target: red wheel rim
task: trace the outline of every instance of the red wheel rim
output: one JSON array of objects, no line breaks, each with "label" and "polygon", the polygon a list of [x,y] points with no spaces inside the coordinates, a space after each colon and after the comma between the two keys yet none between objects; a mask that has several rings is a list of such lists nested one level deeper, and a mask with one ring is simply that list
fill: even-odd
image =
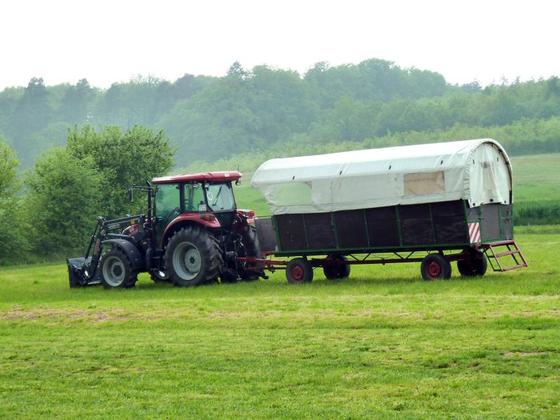
[{"label": "red wheel rim", "polygon": [[295,281],[302,281],[304,276],[304,270],[301,266],[297,265],[296,265],[292,267],[291,266],[290,273],[292,277]]},{"label": "red wheel rim", "polygon": [[437,278],[441,275],[442,269],[441,265],[436,261],[431,261],[428,265],[427,269],[428,275],[432,278]]}]

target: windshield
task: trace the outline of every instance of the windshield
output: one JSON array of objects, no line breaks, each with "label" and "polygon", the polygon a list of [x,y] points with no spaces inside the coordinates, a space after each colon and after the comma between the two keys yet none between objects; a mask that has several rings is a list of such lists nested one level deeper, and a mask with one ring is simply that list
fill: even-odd
[{"label": "windshield", "polygon": [[235,203],[232,188],[230,183],[225,183],[221,184],[206,184],[206,193],[207,201],[208,205],[212,211],[230,211],[235,210]]}]

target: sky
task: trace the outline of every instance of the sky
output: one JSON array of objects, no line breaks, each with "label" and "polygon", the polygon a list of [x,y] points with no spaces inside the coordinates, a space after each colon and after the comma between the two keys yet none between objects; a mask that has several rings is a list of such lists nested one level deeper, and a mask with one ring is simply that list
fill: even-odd
[{"label": "sky", "polygon": [[19,0],[0,2],[0,89],[11,86],[25,86],[32,77],[42,77],[47,85],[74,83],[85,77],[94,86],[107,88],[114,82],[127,81],[140,75],[174,80],[186,73],[222,76],[235,60],[248,69],[261,64],[304,72],[317,62],[325,61],[333,65],[356,63],[369,58],[387,59],[402,67],[415,67],[439,72],[451,83],[467,83],[475,80],[484,85],[518,78],[528,80],[560,75],[560,2],[552,0],[510,1],[492,0],[416,0],[357,1],[301,0],[261,1],[245,0],[152,1],[138,0],[52,0],[47,1]]}]

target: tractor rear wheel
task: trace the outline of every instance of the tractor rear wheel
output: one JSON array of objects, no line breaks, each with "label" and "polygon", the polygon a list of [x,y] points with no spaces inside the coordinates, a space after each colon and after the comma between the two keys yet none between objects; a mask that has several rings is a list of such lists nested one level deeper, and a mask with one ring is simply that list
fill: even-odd
[{"label": "tractor rear wheel", "polygon": [[290,261],[289,261],[286,267],[286,277],[289,284],[299,284],[309,282],[311,282],[313,278],[313,269],[309,261],[305,258],[296,258]]},{"label": "tractor rear wheel", "polygon": [[[245,257],[262,258],[261,250],[255,226],[249,225],[248,224],[246,232],[243,233],[242,240],[242,246],[240,248],[239,257]],[[264,265],[260,263],[255,264],[249,268],[247,263],[242,263],[237,266],[239,277],[242,281],[254,281],[259,279],[261,275],[264,275]]]},{"label": "tractor rear wheel", "polygon": [[421,264],[421,273],[424,280],[447,279],[451,278],[451,266],[449,262],[443,255],[434,253],[426,256],[423,260]]},{"label": "tractor rear wheel", "polygon": [[171,237],[166,248],[165,255],[165,264],[169,276],[174,285],[181,287],[194,286],[215,281],[222,271],[223,265],[223,260],[221,251],[217,241],[211,236],[207,230],[197,226],[190,226],[179,230]]},{"label": "tractor rear wheel", "polygon": [[348,264],[346,256],[336,254],[334,255],[329,255],[323,263],[323,270],[324,274],[327,279],[339,279],[348,277],[350,274],[350,264]]},{"label": "tractor rear wheel", "polygon": [[129,288],[134,287],[137,280],[137,273],[132,269],[132,265],[126,255],[120,248],[114,247],[103,256],[100,264],[101,272],[101,281],[105,288]]}]

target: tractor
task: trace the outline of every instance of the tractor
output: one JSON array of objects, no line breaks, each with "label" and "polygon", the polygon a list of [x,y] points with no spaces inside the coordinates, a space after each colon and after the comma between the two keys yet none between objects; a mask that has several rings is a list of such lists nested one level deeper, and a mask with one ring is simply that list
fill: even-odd
[{"label": "tractor", "polygon": [[266,278],[263,265],[259,265],[260,253],[253,211],[237,209],[232,184],[239,181],[242,173],[232,172],[209,172],[156,178],[142,186],[132,186],[129,191],[131,202],[137,189],[147,193],[147,210],[145,214],[133,215],[110,220],[99,216],[84,257],[67,259],[70,287],[78,287],[101,284],[108,288],[134,288],[139,273],[147,272],[155,282],[169,282],[179,287],[194,286],[217,281],[228,282]]}]

